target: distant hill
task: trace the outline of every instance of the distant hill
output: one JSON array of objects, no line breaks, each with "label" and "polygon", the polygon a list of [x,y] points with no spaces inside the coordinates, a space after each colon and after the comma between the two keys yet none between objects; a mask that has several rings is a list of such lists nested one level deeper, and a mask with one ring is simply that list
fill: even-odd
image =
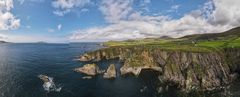
[{"label": "distant hill", "polygon": [[168,36],[161,36],[160,39],[174,39],[172,37]]},{"label": "distant hill", "polygon": [[0,43],[9,43],[5,41],[1,41],[0,39]]},{"label": "distant hill", "polygon": [[181,38],[179,39],[194,40],[221,40],[235,38],[240,37],[240,27],[236,27],[236,28],[231,29],[227,31],[220,33],[216,33],[200,34],[188,35]]},{"label": "distant hill", "polygon": [[43,41],[39,41],[35,43],[43,44],[47,44],[47,42]]}]

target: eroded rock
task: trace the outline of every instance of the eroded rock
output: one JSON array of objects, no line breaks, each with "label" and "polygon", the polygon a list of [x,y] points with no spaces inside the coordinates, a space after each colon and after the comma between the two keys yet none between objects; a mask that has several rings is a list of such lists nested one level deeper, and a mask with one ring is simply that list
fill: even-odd
[{"label": "eroded rock", "polygon": [[76,68],[75,67],[74,71],[86,74],[87,75],[94,76],[98,74],[97,70],[98,71],[99,71],[99,67],[95,64],[87,64],[82,67]]},{"label": "eroded rock", "polygon": [[76,68],[73,70],[77,72],[83,73],[90,76],[94,76],[98,74],[101,74],[105,72],[105,70],[100,70],[98,66],[95,64],[87,64],[82,67]]},{"label": "eroded rock", "polygon": [[38,77],[44,82],[43,86],[44,90],[48,91],[49,93],[51,91],[60,92],[62,88],[61,87],[57,87],[54,82],[52,77],[51,77],[44,75],[39,75]]},{"label": "eroded rock", "polygon": [[138,76],[141,72],[142,70],[146,69],[150,69],[155,71],[162,72],[162,69],[153,58],[153,57],[149,52],[145,51],[141,52],[131,55],[133,56],[129,58],[124,62],[124,64],[120,69],[121,75],[123,75],[131,73],[135,75],[136,76]]},{"label": "eroded rock", "polygon": [[109,79],[114,78],[116,78],[116,69],[114,64],[111,64],[108,68],[106,72],[104,73],[103,78]]},{"label": "eroded rock", "polygon": [[92,59],[86,54],[81,56],[80,56],[79,60],[82,61],[90,61]]}]

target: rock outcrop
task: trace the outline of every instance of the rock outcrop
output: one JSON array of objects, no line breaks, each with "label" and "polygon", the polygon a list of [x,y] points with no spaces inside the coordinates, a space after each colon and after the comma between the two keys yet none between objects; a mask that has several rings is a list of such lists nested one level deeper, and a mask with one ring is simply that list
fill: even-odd
[{"label": "rock outcrop", "polygon": [[50,81],[48,76],[44,75],[39,75],[38,77],[45,83],[49,82]]},{"label": "rock outcrop", "polygon": [[198,90],[210,90],[222,88],[223,86],[227,85],[236,79],[240,72],[240,66],[239,62],[240,56],[240,49],[226,49],[223,51],[201,52],[179,51],[169,50],[165,50],[157,48],[137,47],[109,47],[111,48],[106,48],[85,54],[86,59],[89,61],[99,61],[103,59],[113,59],[117,58],[124,63],[120,70],[122,75],[125,74],[132,73],[135,75],[139,75],[142,70],[147,69],[151,69],[159,72],[159,82],[167,84],[170,86],[175,86],[180,89],[185,91]]},{"label": "rock outcrop", "polygon": [[154,70],[160,72],[162,71],[162,68],[159,67],[157,63],[157,61],[156,63],[153,57],[150,53],[146,51],[143,51],[138,53],[133,53],[129,58],[125,60],[124,64],[120,69],[121,75],[129,74],[130,73],[136,75],[134,76],[138,76],[141,72],[141,71],[145,69],[149,69]]},{"label": "rock outcrop", "polygon": [[81,56],[80,56],[79,60],[82,61],[90,61],[90,59],[88,55],[83,55]]},{"label": "rock outcrop", "polygon": [[94,76],[98,74],[103,72],[103,70],[102,72],[96,64],[87,64],[85,65],[84,66],[79,68],[75,68],[74,71],[83,73],[90,76]]},{"label": "rock outcrop", "polygon": [[60,92],[62,88],[61,87],[57,87],[54,82],[52,77],[51,77],[44,75],[39,75],[38,77],[44,82],[43,86],[44,90],[48,91],[49,93],[51,91]]},{"label": "rock outcrop", "polygon": [[103,78],[109,79],[116,78],[116,69],[114,64],[111,64],[108,68],[106,72],[104,73]]}]

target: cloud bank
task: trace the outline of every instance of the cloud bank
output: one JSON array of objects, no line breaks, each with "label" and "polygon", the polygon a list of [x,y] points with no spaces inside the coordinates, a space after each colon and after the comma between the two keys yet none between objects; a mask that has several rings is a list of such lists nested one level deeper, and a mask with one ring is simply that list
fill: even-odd
[{"label": "cloud bank", "polygon": [[0,30],[6,30],[15,29],[19,27],[20,25],[20,19],[17,19],[11,12],[12,7],[13,9],[13,0],[0,0]]},{"label": "cloud bank", "polygon": [[[236,0],[212,0],[207,2],[200,8],[192,11],[186,14],[182,17],[178,19],[174,19],[169,16],[160,15],[158,16],[147,15],[143,15],[141,11],[137,11],[132,8],[134,0],[102,0],[100,6],[99,4],[99,9],[105,17],[105,19],[109,24],[106,26],[87,28],[89,29],[81,29],[73,32],[73,33],[70,37],[71,40],[76,41],[94,41],[92,40],[100,41],[115,40],[134,39],[139,38],[158,37],[167,35],[173,37],[179,37],[191,34],[208,33],[215,33],[224,31],[234,27],[240,26],[240,1]],[[173,6],[172,9],[177,10],[179,6]],[[147,3],[152,2],[149,0],[147,0]]]}]

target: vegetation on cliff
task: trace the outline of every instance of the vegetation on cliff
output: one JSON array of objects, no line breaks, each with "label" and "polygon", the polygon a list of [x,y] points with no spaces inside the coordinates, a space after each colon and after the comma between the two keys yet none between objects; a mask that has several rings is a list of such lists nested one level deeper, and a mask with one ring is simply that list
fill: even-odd
[{"label": "vegetation on cliff", "polygon": [[[79,59],[85,59],[82,61],[99,61],[103,59],[113,59],[118,58],[123,61],[123,66],[120,68],[121,74],[125,74],[132,73],[136,75],[140,74],[141,70],[146,69],[151,69],[159,72],[159,81],[166,84],[171,86],[175,86],[182,90],[186,91],[195,90],[210,90],[224,88],[222,87],[229,84],[237,78],[240,72],[240,66],[239,62],[240,56],[240,35],[240,28],[236,28],[226,32],[218,34],[194,35],[186,36],[181,38],[173,39],[169,38],[165,39],[150,39],[136,40],[118,41],[114,41],[106,42],[105,45],[109,47],[87,53]],[[210,36],[214,38],[208,37]]]}]

